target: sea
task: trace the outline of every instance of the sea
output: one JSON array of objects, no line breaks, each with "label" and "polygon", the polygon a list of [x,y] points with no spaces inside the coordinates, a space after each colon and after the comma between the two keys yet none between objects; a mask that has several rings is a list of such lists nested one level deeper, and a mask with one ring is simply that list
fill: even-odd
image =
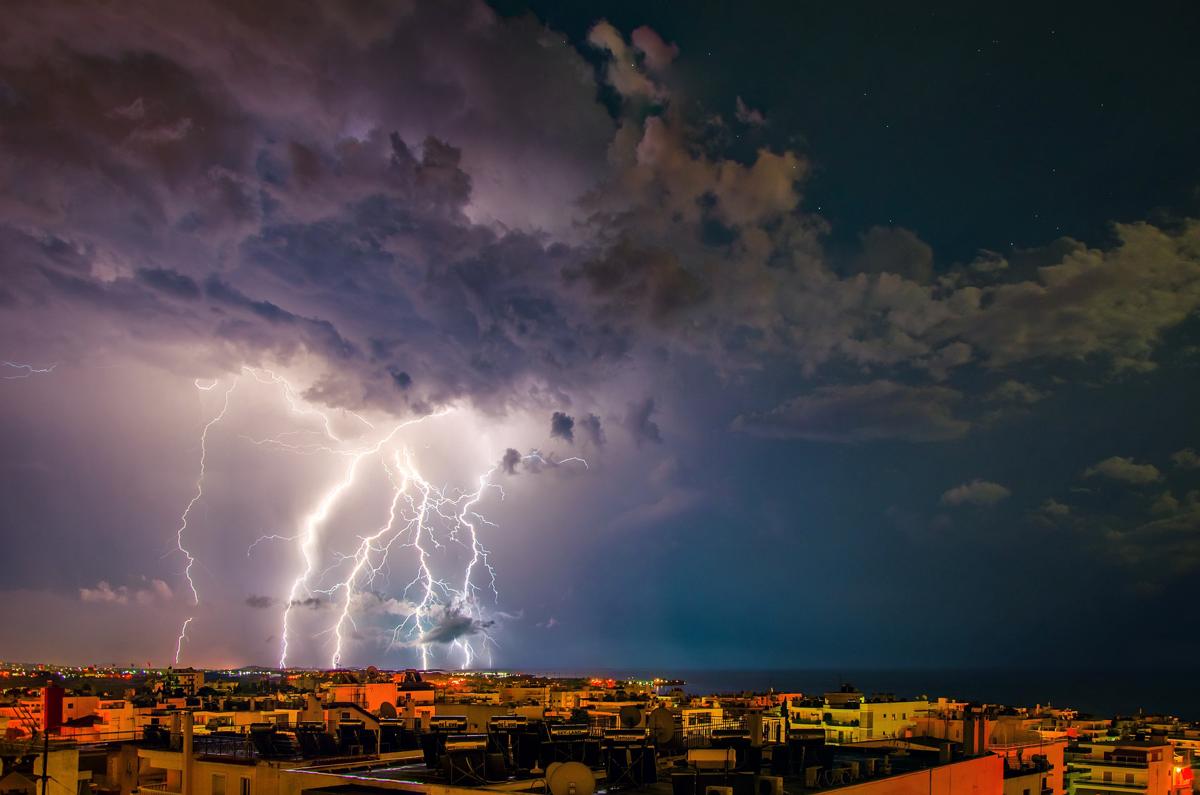
[{"label": "sea", "polygon": [[863,693],[889,693],[899,696],[924,696],[1014,706],[1050,706],[1072,708],[1087,714],[1103,717],[1141,714],[1172,715],[1185,720],[1200,721],[1200,666],[1192,668],[1129,670],[906,669],[896,670],[841,669],[759,670],[643,670],[617,669],[582,672],[543,672],[561,676],[605,676],[619,679],[656,677],[686,682],[681,688],[690,694],[700,695],[774,691],[819,694],[850,684]]}]

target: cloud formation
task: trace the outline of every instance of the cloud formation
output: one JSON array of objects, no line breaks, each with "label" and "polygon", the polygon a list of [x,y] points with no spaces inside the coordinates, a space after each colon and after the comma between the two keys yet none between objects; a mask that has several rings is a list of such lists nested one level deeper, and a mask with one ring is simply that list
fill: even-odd
[{"label": "cloud formation", "polygon": [[[624,493],[595,509],[609,532],[656,530],[726,494],[704,474],[682,472],[678,460],[711,455],[729,427],[748,436],[844,445],[953,443],[1005,416],[1050,411],[1075,382],[1139,377],[1162,366],[1164,345],[1200,308],[1200,226],[1195,219],[1115,224],[1108,243],[1069,239],[955,263],[915,232],[893,224],[833,231],[808,194],[821,154],[785,144],[778,123],[730,92],[742,145],[731,147],[696,118],[714,114],[686,92],[689,54],[645,26],[628,32],[599,21],[579,48],[531,16],[506,18],[471,0],[406,5],[163,3],[136,0],[80,10],[51,3],[17,2],[0,48],[0,335],[20,362],[3,362],[5,382],[127,364],[171,373],[186,384],[260,365],[284,369],[313,404],[392,418],[458,406],[485,416],[502,444],[480,455],[508,475],[567,470],[553,454],[520,454],[543,441],[548,413],[553,438],[583,447]],[[1190,561],[1188,496],[1178,482],[1199,460],[1190,448],[1176,452],[1170,486],[1136,522],[1100,520],[1118,557],[1163,562],[1138,545],[1159,545]],[[99,605],[167,602],[152,583],[116,587],[104,582],[78,590],[79,599]],[[1113,457],[1088,469],[1088,475],[1143,485],[1166,479],[1155,466]],[[946,491],[945,504],[998,505],[1008,487],[976,480]],[[1093,516],[1073,502],[1046,501],[1038,513],[1067,528]],[[429,636],[455,638],[487,629],[449,614]],[[718,431],[684,454],[696,416]],[[381,600],[372,610],[400,616],[413,605]],[[50,402],[31,390],[18,409]],[[244,605],[264,609],[270,597],[250,595]],[[509,433],[527,415],[529,438]],[[181,408],[168,425],[195,420]]]},{"label": "cloud formation", "polygon": [[646,443],[652,443],[659,444],[663,441],[659,425],[652,418],[656,408],[654,399],[648,397],[640,401],[628,405],[624,421],[624,425],[638,447]]},{"label": "cloud formation", "polygon": [[433,625],[420,636],[419,643],[449,644],[461,638],[469,637],[485,633],[495,625],[495,621],[475,618],[453,607],[441,609],[433,620]]},{"label": "cloud formation", "polygon": [[[1111,370],[1151,369],[1160,337],[1200,306],[1200,228],[1190,220],[1165,230],[1145,223],[1115,225],[1116,246],[1102,250],[1071,240],[938,271],[930,245],[900,226],[868,229],[852,262],[839,264],[824,248],[825,221],[801,208],[810,163],[798,153],[764,148],[739,161],[704,146],[666,80],[680,51],[644,26],[626,36],[606,21],[592,27],[587,41],[608,55],[603,76],[622,97],[652,104],[611,115],[596,99],[589,64],[557,35],[522,19],[502,19],[475,2],[454,2],[404,11],[330,4],[272,25],[277,13],[237,14],[218,6],[123,5],[83,24],[51,7],[29,4],[0,59],[0,76],[15,100],[6,110],[2,241],[10,274],[0,327],[30,344],[29,327],[70,313],[74,322],[46,354],[76,361],[95,343],[166,364],[185,346],[198,367],[213,374],[248,363],[304,363],[313,371],[307,397],[333,406],[419,413],[464,398],[492,410],[545,404],[550,391],[581,394],[648,356],[707,357],[725,372],[754,373],[769,365],[802,378],[849,365],[872,379],[861,390],[925,389],[969,367],[998,370],[1049,357],[1097,361]],[[876,438],[947,439],[966,429],[945,412]],[[817,394],[797,388],[792,413],[810,407]],[[785,436],[786,399],[780,395],[773,433]],[[765,431],[765,417],[742,409],[744,427]],[[236,65],[220,54],[235,50],[250,60]],[[741,103],[739,117],[756,124],[756,113]],[[399,89],[384,74],[407,74]],[[1032,402],[1033,388],[1011,398]]]},{"label": "cloud formation", "polygon": [[551,417],[550,437],[555,438],[560,438],[570,443],[574,443],[574,432],[575,422],[574,418],[563,412],[555,411]]},{"label": "cloud formation", "polygon": [[1186,470],[1200,469],[1200,456],[1193,448],[1186,448],[1175,452],[1170,457],[1173,464],[1178,468]]},{"label": "cloud formation", "polygon": [[1129,458],[1115,456],[1103,460],[1085,470],[1084,477],[1100,477],[1132,484],[1145,484],[1157,481],[1161,476],[1160,471],[1152,464],[1139,464]]},{"label": "cloud formation", "polygon": [[605,443],[606,439],[601,420],[596,414],[588,414],[578,420],[578,426],[583,433],[585,438],[593,447],[598,448],[602,447]]},{"label": "cloud formation", "polygon": [[114,588],[109,582],[101,580],[93,588],[79,588],[79,599],[87,603],[110,604],[123,606],[131,604],[146,605],[166,603],[173,598],[173,592],[167,583],[160,579],[150,579],[144,585],[134,586],[121,585]]},{"label": "cloud formation", "polygon": [[[941,497],[941,504],[954,506],[965,505],[970,505],[987,507],[995,505],[1011,496],[1011,490],[1001,484],[990,481],[976,479],[952,488],[943,493]],[[1056,511],[1058,507],[1057,503],[1044,508],[1050,511]]]}]

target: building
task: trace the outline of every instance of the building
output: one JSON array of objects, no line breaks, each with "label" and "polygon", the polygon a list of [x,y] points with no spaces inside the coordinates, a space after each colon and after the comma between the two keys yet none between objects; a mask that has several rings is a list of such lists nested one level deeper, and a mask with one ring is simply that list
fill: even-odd
[{"label": "building", "polygon": [[970,704],[941,701],[927,714],[917,717],[916,732],[920,735],[939,738],[962,744],[970,753],[987,751],[1004,759],[1004,789],[1006,795],[1061,795],[1065,793],[1064,766],[1066,739],[1045,738],[1039,731],[1040,719],[1017,714],[1002,714],[994,708],[976,708]]},{"label": "building", "polygon": [[990,742],[987,750],[1004,759],[1004,795],[1065,795],[1065,741],[1046,741],[1034,734],[1032,739],[1020,740],[1007,743]]},{"label": "building", "polygon": [[869,740],[910,736],[914,733],[918,717],[927,714],[931,706],[927,699],[901,700],[889,695],[866,696],[847,684],[838,691],[825,694],[823,698],[806,699],[800,698],[787,702],[787,714],[790,726],[796,729],[822,729],[828,743],[851,743]]},{"label": "building", "polygon": [[178,689],[188,696],[195,696],[205,683],[205,677],[204,672],[190,668],[182,669],[169,669],[166,678],[166,687],[170,690]]},{"label": "building", "polygon": [[1146,793],[1150,795],[1183,795],[1193,791],[1193,776],[1190,753],[1187,749],[1177,749],[1165,740],[1081,743],[1068,749],[1068,792],[1072,795],[1116,795],[1120,793]]}]

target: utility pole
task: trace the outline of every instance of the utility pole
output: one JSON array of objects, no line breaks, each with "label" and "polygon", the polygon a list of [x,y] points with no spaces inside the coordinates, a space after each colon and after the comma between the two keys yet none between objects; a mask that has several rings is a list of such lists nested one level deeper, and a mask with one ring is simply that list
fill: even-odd
[{"label": "utility pole", "polygon": [[[48,772],[49,736],[48,728],[43,728],[43,748],[42,771],[41,780],[42,778],[42,795],[48,795],[48,783],[49,779]],[[43,723],[46,716],[43,713]]]}]

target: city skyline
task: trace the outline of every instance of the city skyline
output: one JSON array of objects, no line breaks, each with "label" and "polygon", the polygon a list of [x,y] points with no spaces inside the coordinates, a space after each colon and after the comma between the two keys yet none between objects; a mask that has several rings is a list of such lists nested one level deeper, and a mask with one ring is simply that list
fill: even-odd
[{"label": "city skyline", "polygon": [[1141,10],[837,8],[815,4],[454,3],[431,4],[19,4],[0,43],[0,506],[0,648],[6,658],[63,662],[118,660],[213,667],[590,669],[839,669],[1134,667],[1200,653],[1192,591],[1200,565],[1200,335],[1200,99],[1197,7],[1163,2]]}]

